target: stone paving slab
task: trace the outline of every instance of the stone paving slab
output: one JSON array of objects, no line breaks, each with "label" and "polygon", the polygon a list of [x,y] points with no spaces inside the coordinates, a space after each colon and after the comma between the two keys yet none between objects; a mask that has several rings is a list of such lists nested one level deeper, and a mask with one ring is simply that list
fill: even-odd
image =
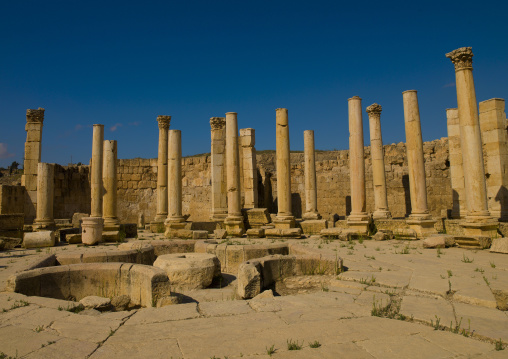
[{"label": "stone paving slab", "polygon": [[18,326],[6,326],[1,328],[0,329],[0,351],[12,357],[20,357],[40,349],[42,345],[47,345],[49,342],[56,341],[61,338],[57,335],[45,331],[37,332],[34,330],[25,328]]},{"label": "stone paving slab", "polygon": [[238,301],[209,302],[203,302],[199,304],[199,311],[203,317],[208,317],[227,316],[251,313],[254,311],[249,305],[246,301],[242,301],[236,300]]},{"label": "stone paving slab", "polygon": [[189,319],[199,317],[200,315],[197,309],[197,303],[189,303],[187,304],[172,305],[160,308],[142,308],[135,313],[126,324],[128,326],[143,324],[149,324],[156,323]]},{"label": "stone paving slab", "polygon": [[179,347],[177,339],[171,338],[166,338],[168,339],[156,340],[148,340],[145,342],[138,342],[134,343],[124,342],[120,343],[116,341],[114,344],[106,343],[96,350],[90,357],[90,359],[104,359],[149,358],[155,359],[156,358],[183,358],[183,355]]},{"label": "stone paving slab", "polygon": [[477,334],[487,337],[495,339],[501,338],[504,342],[508,342],[508,317],[505,312],[502,312],[496,309],[486,308],[468,304],[458,303],[454,303],[457,320],[462,320],[462,328],[469,328]]},{"label": "stone paving slab", "polygon": [[98,346],[98,344],[89,342],[66,338],[61,338],[52,344],[48,344],[41,348],[31,353],[23,358],[30,359],[58,359],[81,358],[87,358]]},{"label": "stone paving slab", "polygon": [[451,322],[455,323],[456,317],[455,319],[454,309],[451,303],[443,298],[439,297],[408,296],[407,296],[403,296],[401,305],[400,313],[409,318],[412,318],[429,323],[433,322],[434,324],[439,319],[441,325],[447,325]]}]

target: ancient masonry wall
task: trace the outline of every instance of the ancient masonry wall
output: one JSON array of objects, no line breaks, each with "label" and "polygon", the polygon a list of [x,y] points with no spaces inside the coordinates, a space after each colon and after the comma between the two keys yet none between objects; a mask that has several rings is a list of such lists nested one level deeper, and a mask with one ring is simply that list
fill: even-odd
[{"label": "ancient masonry wall", "polygon": [[[118,216],[121,221],[135,223],[140,213],[144,213],[147,222],[153,220],[156,214],[157,159],[130,159],[118,161]],[[348,215],[351,209],[350,200],[349,165],[348,150],[342,151],[316,151],[316,159],[318,210],[326,220],[335,214],[341,217]],[[211,205],[211,159],[209,155],[183,158],[183,214],[191,214],[189,220],[200,222],[209,220]],[[71,218],[74,212],[90,213],[90,181],[89,166],[55,166],[55,185],[54,218]],[[448,144],[447,138],[424,143],[425,160],[429,209],[434,217],[440,217],[443,210],[452,209],[452,192],[449,175]],[[389,209],[394,217],[403,217],[411,212],[410,205],[408,171],[404,143],[384,145],[386,176]],[[277,210],[277,194],[275,162],[275,151],[257,152],[258,188],[259,207],[265,207],[275,214]],[[291,153],[291,181],[293,213],[299,219],[305,210],[304,173],[304,157],[303,153]],[[374,199],[370,147],[365,147],[367,211],[371,213],[374,209]]]},{"label": "ancient masonry wall", "polygon": [[[139,213],[143,212],[147,221],[155,217],[156,207],[157,159],[132,159],[119,161],[118,172],[118,202],[119,218],[125,222],[135,222]],[[346,216],[350,211],[350,191],[348,150],[342,151],[316,151],[316,162],[318,197],[318,210],[327,220],[332,215]],[[211,201],[210,155],[183,158],[183,214],[191,214],[190,221],[209,221]],[[434,217],[440,217],[443,210],[452,209],[452,193],[449,175],[448,146],[447,138],[424,143],[425,163],[426,167],[429,210]],[[388,203],[393,217],[403,217],[411,211],[410,205],[408,171],[404,143],[384,145]],[[274,214],[277,210],[277,200],[275,160],[275,150],[257,153],[259,207],[266,207]],[[299,219],[305,209],[304,174],[303,153],[291,153],[291,179],[293,214]],[[367,211],[371,213],[374,209],[374,199],[370,147],[365,147],[367,202]]]}]

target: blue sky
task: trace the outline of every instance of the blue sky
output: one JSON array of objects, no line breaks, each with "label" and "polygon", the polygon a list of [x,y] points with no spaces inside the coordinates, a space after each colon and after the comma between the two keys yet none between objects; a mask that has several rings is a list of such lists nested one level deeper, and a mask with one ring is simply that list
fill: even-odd
[{"label": "blue sky", "polygon": [[365,108],[375,102],[383,106],[382,127],[384,144],[405,141],[402,92],[409,89],[418,90],[424,141],[446,136],[446,108],[456,107],[453,65],[444,54],[461,46],[472,46],[475,55],[473,63],[477,100],[508,97],[508,53],[507,2],[473,1],[422,2],[256,1],[1,1],[0,9],[0,166],[8,166],[14,159],[21,163],[26,135],[24,129],[26,108],[46,108],[41,161],[66,164],[70,161],[88,163],[91,156],[92,123],[105,124],[105,139],[118,140],[119,158],[157,157],[158,126],[155,119],[159,115],[172,115],[171,129],[181,129],[184,156],[210,151],[210,117],[221,116],[230,111],[238,112],[239,128],[255,127],[257,150],[275,149],[275,108],[288,107],[292,150],[303,150],[303,130],[314,129],[317,150],[348,149],[347,99],[358,94],[363,100],[365,144],[369,145],[368,120]]}]

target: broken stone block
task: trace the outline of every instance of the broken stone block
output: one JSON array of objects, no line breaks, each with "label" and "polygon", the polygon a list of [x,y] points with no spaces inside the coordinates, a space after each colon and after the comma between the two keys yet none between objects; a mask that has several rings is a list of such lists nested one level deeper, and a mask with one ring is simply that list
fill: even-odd
[{"label": "broken stone block", "polygon": [[341,228],[337,228],[333,227],[334,228],[326,228],[321,230],[320,233],[321,237],[328,239],[339,239],[341,234],[342,230]]},{"label": "broken stone block", "polygon": [[204,230],[194,230],[193,233],[193,239],[208,239],[208,231]]},{"label": "broken stone block", "polygon": [[111,299],[111,304],[114,310],[117,311],[123,311],[128,309],[130,302],[130,297],[126,295],[119,295],[121,296],[116,296]]},{"label": "broken stone block", "polygon": [[72,227],[76,228],[80,228],[82,223],[82,218],[87,217],[91,216],[90,215],[85,213],[74,213],[72,217]]},{"label": "broken stone block", "polygon": [[253,298],[254,300],[258,299],[269,298],[273,298],[274,296],[273,291],[270,289],[268,289],[259,294]]},{"label": "broken stone block", "polygon": [[501,253],[508,254],[508,238],[494,238],[492,242],[491,249],[490,247],[490,252]]},{"label": "broken stone block", "polygon": [[246,233],[248,238],[263,238],[265,235],[265,230],[261,228],[250,228],[252,229],[248,229]]},{"label": "broken stone block", "polygon": [[423,248],[427,248],[431,249],[436,248],[445,248],[446,246],[445,238],[442,236],[432,236],[425,238],[423,241]]},{"label": "broken stone block", "polygon": [[307,235],[320,234],[323,229],[327,229],[328,227],[328,221],[324,220],[306,220],[299,223],[302,229],[303,233]]},{"label": "broken stone block", "polygon": [[4,242],[4,248],[5,250],[12,249],[19,245],[22,241],[22,239],[21,238],[13,237],[6,237],[2,236],[0,239],[1,240]]},{"label": "broken stone block", "polygon": [[103,231],[102,234],[102,238],[103,242],[116,242],[120,241],[120,232],[118,231]]},{"label": "broken stone block", "polygon": [[272,229],[267,229],[265,230],[265,234],[267,238],[274,238],[272,237],[281,238],[301,238],[302,232],[301,228],[274,228]]},{"label": "broken stone block", "polygon": [[373,234],[372,239],[378,241],[382,241],[390,239],[388,235],[384,232],[378,231],[374,236]]},{"label": "broken stone block", "polygon": [[100,311],[106,311],[110,309],[111,307],[111,299],[97,296],[87,296],[80,300],[79,303],[83,305],[85,309],[94,309]]},{"label": "broken stone block", "polygon": [[39,231],[37,232],[33,232],[25,233],[23,243],[24,248],[32,248],[49,247],[53,247],[55,244],[55,231]]},{"label": "broken stone block", "polygon": [[70,244],[77,244],[82,243],[82,241],[81,234],[68,234],[66,237],[67,243]]},{"label": "broken stone block", "polygon": [[217,274],[220,263],[216,256],[208,253],[177,253],[175,254],[168,254],[159,256],[152,266],[162,269],[165,271],[169,278],[171,285],[182,288],[191,289],[205,288],[211,285],[213,279]]},{"label": "broken stone block", "polygon": [[241,298],[246,299],[253,298],[259,294],[261,290],[261,275],[255,265],[247,262],[247,263],[241,263],[238,269],[237,286],[237,293]]},{"label": "broken stone block", "polygon": [[225,239],[227,236],[227,231],[224,229],[215,229],[214,231],[214,235],[215,239]]}]

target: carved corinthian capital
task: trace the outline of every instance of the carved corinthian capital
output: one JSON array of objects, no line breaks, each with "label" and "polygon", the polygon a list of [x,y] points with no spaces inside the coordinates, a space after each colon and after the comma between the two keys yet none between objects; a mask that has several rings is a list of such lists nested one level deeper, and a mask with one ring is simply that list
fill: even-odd
[{"label": "carved corinthian capital", "polygon": [[27,109],[26,114],[26,118],[27,122],[36,122],[43,123],[44,117],[45,108],[39,108],[37,109]]},{"label": "carved corinthian capital", "polygon": [[171,116],[162,116],[162,115],[157,117],[158,125],[159,129],[164,130],[169,130],[171,118]]},{"label": "carved corinthian capital", "polygon": [[213,117],[211,118],[210,119],[210,125],[212,130],[220,130],[224,129],[226,123],[226,119],[223,117]]},{"label": "carved corinthian capital", "polygon": [[451,60],[455,67],[455,72],[463,69],[472,69],[472,59],[473,55],[471,47],[463,47],[446,54],[446,57]]},{"label": "carved corinthian capital", "polygon": [[369,116],[375,116],[380,117],[381,112],[382,110],[382,106],[378,104],[374,103],[366,108],[366,110]]}]

